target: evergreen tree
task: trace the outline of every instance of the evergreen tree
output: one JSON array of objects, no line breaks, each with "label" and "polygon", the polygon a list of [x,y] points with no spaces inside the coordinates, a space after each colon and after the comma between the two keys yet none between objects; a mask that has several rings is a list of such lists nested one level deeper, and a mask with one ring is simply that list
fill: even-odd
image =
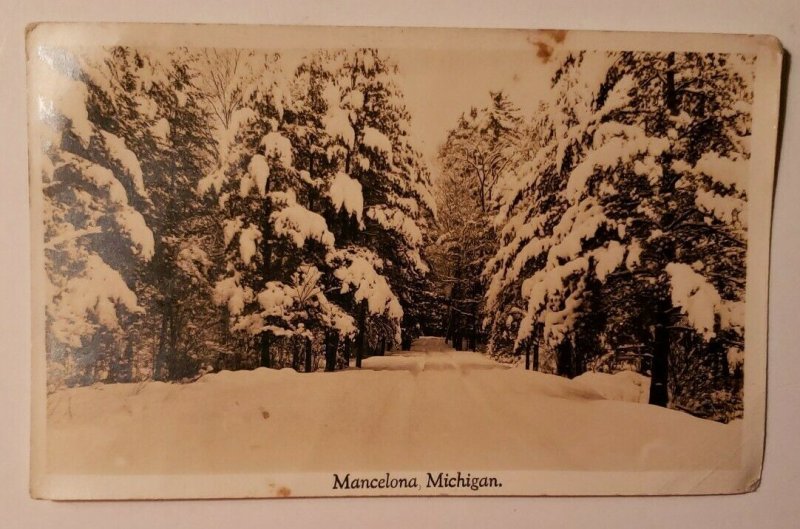
[{"label": "evergreen tree", "polygon": [[317,167],[322,168],[324,192],[329,202],[324,214],[336,240],[337,251],[331,256],[332,276],[340,282],[339,298],[354,316],[358,325],[355,346],[357,366],[369,348],[382,351],[392,343],[399,343],[403,334],[413,332],[416,321],[405,314],[403,307],[413,307],[420,294],[420,286],[429,268],[419,253],[424,241],[423,231],[432,218],[433,207],[428,173],[422,165],[420,154],[408,143],[409,117],[402,100],[402,95],[392,80],[397,68],[375,50],[363,49],[352,52],[320,52],[309,58],[300,67],[297,73],[301,101],[305,104],[299,115],[303,117],[304,137],[314,137],[318,149],[309,151]]},{"label": "evergreen tree", "polygon": [[[220,149],[219,169],[200,182],[200,193],[213,188],[218,195],[218,203],[224,217],[223,226],[226,268],[215,288],[215,301],[227,306],[232,331],[244,332],[255,339],[259,349],[258,365],[273,367],[272,345],[276,338],[311,337],[311,323],[306,310],[311,296],[308,276],[315,276],[314,265],[324,263],[327,252],[333,249],[334,239],[323,218],[306,207],[312,196],[313,181],[309,173],[295,168],[296,151],[289,137],[286,107],[288,95],[282,91],[283,80],[278,57],[263,56],[265,72],[248,92],[244,106],[231,113],[229,129],[222,123],[218,134]],[[285,340],[284,347],[297,348],[292,340]]]},{"label": "evergreen tree", "polygon": [[150,200],[144,210],[144,216],[155,237],[154,255],[148,266],[137,268],[135,289],[145,308],[144,314],[133,322],[128,334],[148,354],[137,363],[146,362],[151,377],[161,380],[192,377],[210,360],[206,350],[215,337],[209,330],[216,314],[209,310],[211,261],[208,253],[213,251],[214,218],[193,193],[199,179],[207,171],[212,159],[212,142],[208,133],[209,115],[199,104],[201,97],[196,85],[197,73],[192,67],[192,57],[184,51],[146,54],[129,48],[111,48],[103,60],[89,65],[93,78],[98,80],[106,90],[93,102],[90,113],[125,140],[140,161]]},{"label": "evergreen tree", "polygon": [[86,384],[121,376],[113,372],[115,367],[130,370],[132,362],[130,338],[125,332],[133,319],[144,311],[133,288],[136,268],[154,256],[154,237],[141,212],[151,204],[144,182],[143,171],[138,159],[122,138],[104,126],[91,111],[93,102],[108,96],[101,81],[91,77],[82,58],[57,48],[40,51],[39,59],[49,67],[47,79],[37,84],[50,92],[41,94],[41,113],[46,126],[40,130],[44,152],[42,181],[46,270],[49,279],[47,321],[48,387],[54,389],[62,385]]},{"label": "evergreen tree", "polygon": [[[489,303],[507,301],[519,284],[523,310],[521,319],[493,320],[493,330],[517,326],[515,347],[545,344],[558,373],[573,377],[608,356],[604,352],[634,346],[643,358],[652,358],[651,403],[676,406],[724,420],[740,406],[736,378],[740,376],[745,232],[743,175],[746,170],[750,91],[746,77],[747,61],[739,57],[663,54],[619,54],[570,55],[554,78],[557,101],[546,109],[542,145],[530,165],[530,171],[507,196],[502,214],[506,224],[499,253],[489,264],[493,274]],[[728,410],[698,410],[681,401],[681,393],[705,402],[722,401]],[[575,90],[575,81],[599,70],[603,72],[601,85]]]}]

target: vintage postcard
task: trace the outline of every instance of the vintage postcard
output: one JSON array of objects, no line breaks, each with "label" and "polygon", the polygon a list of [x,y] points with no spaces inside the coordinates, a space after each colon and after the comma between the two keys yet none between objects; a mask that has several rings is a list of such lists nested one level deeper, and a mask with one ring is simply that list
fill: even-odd
[{"label": "vintage postcard", "polygon": [[624,495],[736,493],[754,490],[760,482],[765,420],[767,296],[771,206],[779,119],[782,48],[771,36],[747,36],[510,30],[51,23],[31,26],[27,33],[33,268],[33,382],[31,494],[40,499],[98,499],[443,495]]}]

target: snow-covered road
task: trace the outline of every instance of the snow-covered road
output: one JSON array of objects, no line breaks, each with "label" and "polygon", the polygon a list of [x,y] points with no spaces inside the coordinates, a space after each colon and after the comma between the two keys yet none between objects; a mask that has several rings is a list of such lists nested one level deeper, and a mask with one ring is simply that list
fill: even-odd
[{"label": "snow-covered road", "polygon": [[508,367],[497,363],[480,353],[465,351],[456,351],[445,342],[443,338],[437,337],[421,337],[414,342],[410,352],[397,351],[382,357],[373,357],[365,359],[362,363],[362,368],[374,370],[403,370],[415,372],[435,370],[435,371],[448,370],[468,371],[474,369],[504,369]]},{"label": "snow-covered road", "polygon": [[477,353],[452,351],[440,338],[421,338],[409,352],[365,359],[362,370],[307,374],[286,369],[224,372],[208,375],[194,383],[182,385],[155,382],[68,389],[52,394],[48,401],[48,468],[57,473],[150,473],[375,470],[423,470],[432,468],[633,470],[640,469],[699,469],[736,465],[740,435],[739,424],[722,425],[649,405],[610,399],[636,400],[646,389],[634,374],[604,375],[572,380],[503,366]]}]

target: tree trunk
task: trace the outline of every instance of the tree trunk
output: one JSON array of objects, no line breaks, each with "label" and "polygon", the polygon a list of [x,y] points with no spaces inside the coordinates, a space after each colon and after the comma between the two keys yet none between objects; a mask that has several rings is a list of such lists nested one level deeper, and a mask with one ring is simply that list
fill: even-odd
[{"label": "tree trunk", "polygon": [[263,331],[259,336],[259,350],[260,354],[259,363],[260,367],[273,368],[271,353],[270,349],[271,341],[269,333]]},{"label": "tree trunk", "polygon": [[461,317],[460,313],[456,310],[454,310],[453,321],[452,344],[455,349],[459,351],[463,349],[463,337],[462,332]]},{"label": "tree trunk", "polygon": [[675,54],[676,53],[672,52],[667,55],[667,70],[666,75],[665,98],[667,106],[671,115],[676,116],[679,112],[679,108],[676,89],[675,91],[675,72],[674,70]]},{"label": "tree trunk", "polygon": [[305,337],[305,360],[304,371],[307,373],[311,372],[313,368],[313,343],[311,337]]},{"label": "tree trunk", "polygon": [[557,365],[556,370],[559,375],[569,378],[574,378],[575,374],[573,352],[572,344],[569,338],[565,338],[557,347],[556,355],[557,357]]},{"label": "tree trunk", "polygon": [[385,356],[386,348],[387,348],[386,339],[387,338],[383,337],[381,339],[379,353],[380,356]]},{"label": "tree trunk", "polygon": [[343,354],[346,367],[349,367],[350,363],[351,355],[351,341],[350,336],[346,336],[345,339],[343,349]]},{"label": "tree trunk", "polygon": [[529,370],[530,368],[531,359],[530,355],[531,351],[532,338],[529,338],[526,342],[524,347],[525,353],[525,370]]},{"label": "tree trunk", "polygon": [[[664,299],[659,299],[656,303],[653,354],[651,369],[651,379],[649,399],[650,404],[665,407],[669,404],[669,393],[668,389],[669,371],[670,338],[669,333],[670,320],[669,313],[670,303]],[[666,80],[664,88],[664,98],[669,113],[674,116],[679,114],[679,107],[675,84],[675,73],[674,69],[675,55],[672,51],[667,57],[667,63]],[[675,189],[675,179],[666,179],[665,184],[662,188],[662,194],[672,194]],[[671,245],[663,249],[662,254],[664,260],[670,261],[674,258],[675,250]],[[668,212],[661,219],[662,225],[667,225],[672,218],[672,213]],[[672,157],[667,156],[665,160],[665,166],[669,166]]]},{"label": "tree trunk", "polygon": [[366,300],[362,300],[359,307],[358,324],[358,332],[356,346],[356,367],[361,369],[362,360],[364,356],[366,345],[366,330],[367,308]]},{"label": "tree trunk", "polygon": [[730,374],[725,350],[721,341],[715,339],[710,341],[707,348],[707,355],[711,362],[713,375],[718,381],[722,382],[727,389],[729,389],[727,383]]},{"label": "tree trunk", "polygon": [[133,382],[134,378],[134,363],[135,359],[133,343],[133,336],[129,333],[126,343],[126,350],[125,355],[127,363],[125,373],[126,382]]},{"label": "tree trunk", "polygon": [[669,334],[669,327],[670,321],[665,302],[661,301],[658,305],[657,310],[654,334],[654,342],[653,357],[651,369],[651,379],[649,399],[649,403],[658,406],[666,407],[669,401],[668,390],[669,366],[670,339]]},{"label": "tree trunk", "polygon": [[300,349],[302,346],[296,339],[292,339],[291,347],[292,351],[292,367],[295,371],[299,371],[299,357]]},{"label": "tree trunk", "polygon": [[179,356],[178,346],[179,330],[179,306],[177,302],[174,298],[170,298],[169,323],[169,342],[167,364],[167,377],[173,380],[186,375],[181,371],[185,371],[185,364]]},{"label": "tree trunk", "polygon": [[337,351],[339,342],[339,334],[334,331],[328,331],[326,335],[325,344],[325,371],[330,372],[334,371],[336,366]]},{"label": "tree trunk", "polygon": [[542,331],[542,327],[540,323],[536,323],[534,327],[533,348],[533,365],[532,367],[534,371],[540,371],[540,347]]},{"label": "tree trunk", "polygon": [[166,353],[168,329],[169,325],[168,305],[166,303],[161,315],[161,324],[159,334],[158,345],[153,360],[153,365],[152,378],[156,381],[163,380],[161,375],[163,362]]},{"label": "tree trunk", "polygon": [[459,256],[455,265],[454,273],[454,281],[450,290],[449,301],[450,312],[446,337],[446,341],[449,339],[453,347],[460,350],[460,346],[456,348],[456,336],[460,334],[459,323],[459,314],[457,309],[458,301],[461,294],[460,281],[462,272],[461,269],[461,257]]},{"label": "tree trunk", "polygon": [[[271,264],[272,248],[270,243],[271,233],[271,224],[269,220],[271,213],[271,199],[265,198],[262,203],[262,220],[260,228],[262,233],[260,247],[263,269],[262,277],[259,282],[262,287],[271,279],[270,275],[273,268]],[[261,367],[271,368],[275,367],[275,363],[271,351],[272,336],[266,332],[262,332],[259,336],[259,363]],[[265,194],[269,197],[270,187],[270,180],[268,177],[265,187]]]},{"label": "tree trunk", "polygon": [[[468,349],[472,351],[477,351],[478,347],[478,323],[479,313],[478,309],[479,305],[477,301],[472,302],[470,332]],[[473,284],[472,295],[476,299],[480,297],[480,284]]]},{"label": "tree trunk", "polygon": [[262,235],[260,243],[260,247],[263,267],[263,277],[261,282],[263,287],[269,280],[274,279],[274,273],[271,261],[272,259],[272,247],[271,243],[272,233],[272,225],[270,221],[272,210],[271,198],[269,198],[271,178],[268,178],[265,187],[265,197],[262,204],[262,220],[260,228]]},{"label": "tree trunk", "polygon": [[469,338],[467,348],[471,351],[477,351],[477,337],[476,326],[477,316],[474,309],[472,314]]},{"label": "tree trunk", "polygon": [[[445,336],[445,341],[452,344],[453,337],[454,331],[454,311],[452,305],[449,308],[449,313],[447,317],[447,326]],[[450,301],[452,304],[452,297]]]},{"label": "tree trunk", "polygon": [[586,359],[586,351],[581,344],[575,344],[572,349],[572,374],[573,378],[581,375],[585,373],[587,364]]},{"label": "tree trunk", "polygon": [[404,351],[408,351],[411,349],[412,341],[413,341],[411,333],[404,329],[401,333],[401,349]]}]

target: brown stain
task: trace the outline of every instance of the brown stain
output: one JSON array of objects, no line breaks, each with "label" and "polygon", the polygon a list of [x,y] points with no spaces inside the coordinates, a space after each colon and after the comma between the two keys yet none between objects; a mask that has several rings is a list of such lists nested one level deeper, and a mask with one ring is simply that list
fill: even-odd
[{"label": "brown stain", "polygon": [[546,43],[539,41],[534,43],[537,47],[537,57],[541,59],[543,62],[547,62],[550,58],[553,52],[553,47]]},{"label": "brown stain", "polygon": [[268,419],[270,416],[269,412],[265,410],[262,410],[261,414],[264,419]]},{"label": "brown stain", "polygon": [[528,37],[527,41],[537,49],[536,56],[545,64],[550,58],[554,50],[553,46],[542,40],[538,40],[532,37]]},{"label": "brown stain", "polygon": [[279,497],[284,498],[291,497],[291,489],[285,486],[283,486],[277,489],[276,496]]},{"label": "brown stain", "polygon": [[565,30],[558,30],[549,29],[545,30],[541,30],[541,33],[551,37],[556,43],[562,43],[566,37],[568,32]]},{"label": "brown stain", "polygon": [[536,48],[536,56],[544,63],[548,62],[552,56],[556,46],[565,40],[568,32],[565,30],[539,30],[527,38],[529,43]]}]

